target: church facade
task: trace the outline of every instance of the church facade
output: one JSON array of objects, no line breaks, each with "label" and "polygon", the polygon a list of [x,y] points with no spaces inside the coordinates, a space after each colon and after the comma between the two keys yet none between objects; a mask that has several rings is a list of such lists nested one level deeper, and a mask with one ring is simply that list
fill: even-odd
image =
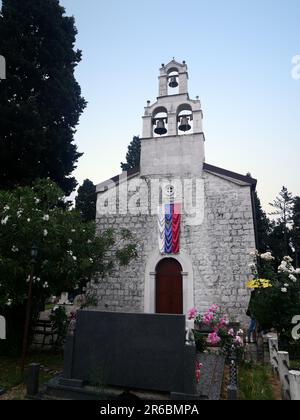
[{"label": "church facade", "polygon": [[213,304],[219,304],[227,313],[232,321],[245,322],[245,313],[249,300],[249,292],[245,285],[251,276],[249,253],[256,248],[255,240],[254,205],[253,194],[256,187],[256,180],[206,163],[204,151],[205,138],[202,125],[203,113],[199,99],[190,99],[188,92],[188,70],[185,62],[181,63],[172,60],[169,64],[161,66],[159,78],[159,95],[156,102],[152,104],[148,101],[143,118],[143,133],[141,141],[141,159],[140,166],[102,183],[97,186],[97,218],[100,232],[112,227],[118,234],[124,229],[130,230],[137,245],[138,256],[126,267],[116,266],[108,278],[89,286],[96,298],[99,309],[110,311],[185,314],[194,307],[203,312]]}]

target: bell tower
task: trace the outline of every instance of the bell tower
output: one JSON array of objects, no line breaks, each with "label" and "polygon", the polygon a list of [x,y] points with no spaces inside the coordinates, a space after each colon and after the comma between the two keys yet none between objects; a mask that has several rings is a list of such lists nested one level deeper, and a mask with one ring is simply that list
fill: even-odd
[{"label": "bell tower", "polygon": [[170,63],[161,67],[159,77],[159,95],[156,102],[152,104],[148,101],[143,119],[143,135],[141,141],[141,176],[201,176],[204,162],[204,137],[202,125],[203,115],[199,99],[191,100],[188,93],[188,69],[186,63],[177,63],[174,58]]}]

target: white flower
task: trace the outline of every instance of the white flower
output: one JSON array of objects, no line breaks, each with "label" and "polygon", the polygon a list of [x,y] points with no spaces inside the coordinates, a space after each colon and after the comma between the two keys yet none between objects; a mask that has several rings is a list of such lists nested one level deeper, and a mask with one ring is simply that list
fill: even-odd
[{"label": "white flower", "polygon": [[7,205],[6,205],[3,210],[5,211],[9,211],[10,209],[11,208]]},{"label": "white flower", "polygon": [[11,306],[13,301],[12,299],[8,299],[7,303],[6,304],[7,306]]},{"label": "white flower", "polygon": [[43,218],[44,221],[49,221],[50,218],[49,215],[44,215]]},{"label": "white flower", "polygon": [[289,277],[289,279],[293,281],[294,282],[298,281],[297,280],[297,278],[292,274],[290,274]]},{"label": "white flower", "polygon": [[47,229],[44,229],[43,234],[44,237],[47,237],[48,236],[48,232]]},{"label": "white flower", "polygon": [[69,251],[66,252],[71,256],[73,256],[73,252],[71,250]]},{"label": "white flower", "polygon": [[300,274],[300,268],[297,268],[295,271],[296,274]]},{"label": "white flower", "polygon": [[32,221],[31,220],[29,217],[27,220],[28,223]]},{"label": "white flower", "polygon": [[1,220],[1,224],[4,225],[6,225],[9,219],[9,216],[6,216],[5,218]]},{"label": "white flower", "polygon": [[75,256],[73,256],[73,260],[76,261],[77,261],[77,257]]},{"label": "white flower", "polygon": [[77,231],[74,229],[72,229],[71,232],[74,233]]},{"label": "white flower", "polygon": [[248,254],[252,257],[255,257],[259,255],[259,253],[256,249],[255,251],[252,251]]},{"label": "white flower", "polygon": [[283,288],[281,288],[281,292],[283,293],[287,293],[287,288],[285,287]]},{"label": "white flower", "polygon": [[289,284],[285,283],[284,286],[284,287],[288,288],[286,287],[289,287]]},{"label": "white flower", "polygon": [[39,204],[40,203],[40,199],[36,198],[34,199],[35,203],[35,204]]},{"label": "white flower", "polygon": [[30,276],[28,276],[26,280],[26,283],[29,283],[30,280]]},{"label": "white flower", "polygon": [[289,262],[291,263],[293,260],[290,256],[285,256],[283,259],[284,261]]},{"label": "white flower", "polygon": [[69,245],[72,245],[73,242],[72,239],[69,239],[68,242]]},{"label": "white flower", "polygon": [[13,253],[17,253],[19,250],[16,246],[12,246],[12,249],[11,249]]},{"label": "white flower", "polygon": [[[37,281],[39,283],[41,280],[38,276],[36,279],[36,283]],[[46,283],[47,283],[47,282],[46,281]]]},{"label": "white flower", "polygon": [[237,335],[243,335],[244,333],[244,332],[241,328],[237,333]]},{"label": "white flower", "polygon": [[287,266],[287,262],[286,261],[282,261],[279,267],[278,266],[278,271],[279,273],[284,272],[289,272],[289,270]]},{"label": "white flower", "polygon": [[247,265],[252,269],[256,269],[256,264],[255,263],[251,263]]},{"label": "white flower", "polygon": [[86,242],[89,244],[93,243],[92,242],[90,239]]},{"label": "white flower", "polygon": [[262,253],[260,257],[262,258],[261,259],[265,260],[266,261],[271,261],[276,259],[272,256],[271,252],[267,252],[263,254]]},{"label": "white flower", "polygon": [[23,210],[18,210],[17,213],[17,217],[20,218],[22,216]]},{"label": "white flower", "polygon": [[89,260],[92,264],[94,262],[92,258],[89,258]]},{"label": "white flower", "polygon": [[43,285],[44,290],[45,289],[49,288],[48,282],[45,282]]}]

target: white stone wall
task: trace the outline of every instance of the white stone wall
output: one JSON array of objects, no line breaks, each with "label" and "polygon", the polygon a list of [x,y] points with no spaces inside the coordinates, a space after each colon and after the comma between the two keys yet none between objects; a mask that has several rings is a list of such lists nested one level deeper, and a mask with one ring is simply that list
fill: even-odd
[{"label": "white stone wall", "polygon": [[244,323],[246,319],[245,312],[247,308],[250,294],[246,287],[246,283],[250,279],[251,271],[248,266],[250,261],[249,252],[255,249],[255,241],[250,190],[250,187],[242,187],[213,175],[205,173],[205,213],[203,226],[197,227],[184,227],[183,240],[183,245],[188,253],[192,256],[194,271],[194,284],[195,306],[202,311],[206,310],[213,302],[225,308],[232,319]]},{"label": "white stone wall", "polygon": [[200,163],[204,161],[204,138],[203,134],[188,134],[181,136],[173,136],[157,138],[142,139],[141,162],[141,176],[148,176],[152,174],[164,176],[170,174],[176,174],[179,176],[184,176],[188,174],[192,174],[196,176],[201,176],[202,166]]},{"label": "white stone wall", "polygon": [[[186,218],[183,216],[181,238],[181,249],[191,260],[193,268],[194,290],[194,304],[199,310],[204,311],[213,303],[221,305],[227,312],[232,320],[238,320],[245,324],[247,318],[245,313],[249,300],[249,292],[246,288],[246,284],[251,275],[248,265],[251,260],[248,253],[255,248],[254,229],[253,225],[250,186],[241,186],[217,176],[203,172],[205,197],[204,210],[204,220],[200,226],[190,226],[186,224]],[[112,227],[117,231],[123,228],[129,229],[137,240],[139,257],[130,263],[128,267],[116,267],[111,276],[93,287],[98,296],[98,306],[102,309],[117,311],[144,312],[145,271],[148,261],[158,248],[157,215],[111,215],[100,216],[100,231]],[[142,206],[145,210],[146,186],[146,181],[144,181]],[[129,186],[133,186],[137,179],[129,180]],[[111,190],[108,194],[114,194]]]}]

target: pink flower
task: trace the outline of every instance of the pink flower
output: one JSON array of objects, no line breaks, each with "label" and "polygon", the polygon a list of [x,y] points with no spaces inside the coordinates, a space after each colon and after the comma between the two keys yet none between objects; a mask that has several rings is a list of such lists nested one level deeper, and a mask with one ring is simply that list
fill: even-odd
[{"label": "pink flower", "polygon": [[198,312],[196,308],[193,308],[189,310],[188,313],[188,320],[192,320],[196,318],[198,314]]},{"label": "pink flower", "polygon": [[208,335],[208,337],[207,342],[212,345],[217,345],[221,340],[222,339],[218,336],[217,332],[215,332]]},{"label": "pink flower", "polygon": [[225,317],[222,317],[220,321],[220,322],[222,325],[226,325],[227,323],[227,321]]},{"label": "pink flower", "polygon": [[205,324],[209,324],[211,323],[213,319],[213,315],[212,314],[208,314],[206,313],[203,318],[203,320]]},{"label": "pink flower", "polygon": [[203,366],[203,364],[198,362],[197,360],[196,365],[196,379],[197,383],[199,383],[201,378],[201,369]]},{"label": "pink flower", "polygon": [[236,345],[241,347],[244,344],[242,338],[240,336],[236,336],[234,342]]},{"label": "pink flower", "polygon": [[228,331],[228,335],[230,335],[232,337],[236,336],[235,335],[235,333],[233,329],[231,329]]}]

